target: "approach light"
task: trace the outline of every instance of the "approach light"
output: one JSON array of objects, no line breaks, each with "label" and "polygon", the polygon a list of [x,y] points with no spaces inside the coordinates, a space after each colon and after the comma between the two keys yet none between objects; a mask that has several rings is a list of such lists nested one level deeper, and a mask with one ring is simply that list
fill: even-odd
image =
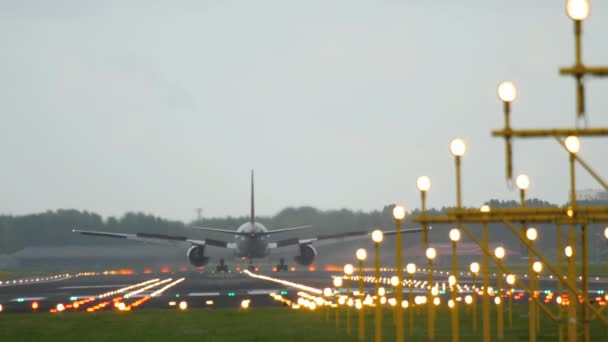
[{"label": "approach light", "polygon": [[465,298],[465,303],[468,304],[472,304],[473,300],[473,297],[470,295],[466,295]]},{"label": "approach light", "polygon": [[514,284],[516,279],[515,276],[516,275],[510,274],[506,276],[506,281],[509,285],[513,285]]},{"label": "approach light", "polygon": [[448,283],[450,287],[454,286],[456,283],[456,277],[454,275],[450,275],[448,278]]},{"label": "approach light", "polygon": [[31,304],[31,308],[34,310],[37,310],[39,307],[39,303],[37,301],[33,301]]},{"label": "approach light", "polygon": [[396,276],[392,276],[390,280],[391,285],[395,287],[399,284],[399,278]]},{"label": "approach light", "polygon": [[470,264],[470,271],[475,274],[479,274],[478,273],[480,269],[480,266],[478,262],[474,262]]},{"label": "approach light", "polygon": [[430,247],[426,249],[426,257],[430,260],[434,260],[436,258],[437,254],[435,248]]},{"label": "approach light", "polygon": [[181,301],[179,304],[179,309],[183,311],[187,309],[188,307],[188,303],[185,301]]},{"label": "approach light", "polygon": [[356,252],[356,258],[360,261],[362,262],[363,261],[367,258],[367,253],[365,249],[361,248],[359,248]]},{"label": "approach light", "polygon": [[588,0],[568,0],[566,4],[566,10],[567,14],[571,19],[579,21],[585,20],[589,16],[590,12],[590,4]]},{"label": "approach light", "polygon": [[417,180],[416,185],[418,190],[424,192],[428,191],[431,187],[431,181],[429,177],[427,176],[421,176],[417,178]]},{"label": "approach light", "polygon": [[573,252],[574,252],[572,247],[570,246],[566,246],[564,250],[566,256],[570,258],[571,256],[572,258]]},{"label": "approach light", "polygon": [[413,275],[416,271],[416,265],[413,263],[408,263],[406,266],[406,270],[408,274]]},{"label": "approach light", "polygon": [[576,136],[568,136],[565,141],[565,143],[567,150],[571,153],[575,154],[579,152],[581,147],[579,138]]},{"label": "approach light", "polygon": [[432,287],[431,290],[431,295],[434,296],[438,296],[439,292],[439,289],[436,287]]},{"label": "approach light", "polygon": [[604,230],[604,235],[607,240],[608,238],[608,228],[607,226]]},{"label": "approach light", "polygon": [[381,297],[385,296],[386,292],[385,288],[384,287],[380,287],[379,286],[377,295]]},{"label": "approach light", "polygon": [[516,179],[516,183],[517,187],[521,190],[526,190],[529,188],[530,184],[530,179],[528,175],[524,174],[519,174]]},{"label": "approach light", "polygon": [[499,84],[499,85],[497,89],[498,96],[501,101],[506,102],[512,102],[517,96],[517,89],[514,83],[510,81],[504,81]]},{"label": "approach light", "polygon": [[535,241],[536,240],[538,236],[538,232],[537,231],[534,227],[531,227],[526,230],[526,235],[527,239],[531,241]]},{"label": "approach light", "polygon": [[333,283],[334,287],[338,288],[342,287],[343,283],[342,277],[337,277],[333,278]]},{"label": "approach light", "polygon": [[246,300],[241,301],[241,308],[246,310],[247,309],[250,307],[250,301],[251,303],[250,299],[246,299]]},{"label": "approach light", "polygon": [[396,205],[393,209],[393,217],[397,220],[404,220],[406,216],[406,212],[404,207],[399,205]]},{"label": "approach light", "polygon": [[64,304],[60,303],[58,305],[57,303],[56,309],[58,312],[62,312],[66,309],[65,308]]},{"label": "approach light", "polygon": [[537,261],[533,263],[533,267],[534,272],[538,273],[542,272],[543,267],[541,262]]},{"label": "approach light", "polygon": [[461,139],[460,138],[456,138],[451,141],[450,146],[450,151],[453,156],[460,157],[464,155],[466,151],[466,146],[465,142]]},{"label": "approach light", "polygon": [[451,299],[449,299],[448,302],[448,306],[450,309],[454,308],[455,304],[453,300]]},{"label": "approach light", "polygon": [[460,229],[454,228],[449,231],[449,236],[450,240],[454,242],[458,242],[459,241],[461,237],[461,234],[459,230]]},{"label": "approach light", "polygon": [[373,231],[371,235],[372,239],[375,243],[381,243],[383,240],[383,232],[379,229],[377,229]]},{"label": "approach light", "polygon": [[491,211],[491,207],[488,205],[482,205],[480,208],[480,212],[487,213]]},{"label": "approach light", "polygon": [[408,308],[409,304],[408,300],[403,300],[401,304],[402,308]]},{"label": "approach light", "polygon": [[323,295],[326,297],[328,297],[332,295],[333,294],[333,290],[330,288],[325,288],[323,291]]},{"label": "approach light", "polygon": [[501,301],[501,297],[497,296],[494,298],[494,301],[496,305],[500,305]]},{"label": "approach light", "polygon": [[350,276],[351,275],[353,274],[354,270],[354,268],[352,264],[345,264],[343,269],[345,274]]},{"label": "approach light", "polygon": [[504,248],[501,246],[497,247],[496,247],[494,252],[496,257],[499,259],[500,259],[504,258],[505,254],[506,253]]}]

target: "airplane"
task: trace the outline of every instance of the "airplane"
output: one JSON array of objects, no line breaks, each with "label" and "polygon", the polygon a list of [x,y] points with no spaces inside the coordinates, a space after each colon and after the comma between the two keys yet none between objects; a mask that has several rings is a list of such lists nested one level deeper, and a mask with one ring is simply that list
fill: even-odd
[{"label": "airplane", "polygon": [[[233,250],[236,258],[248,259],[248,269],[252,272],[257,270],[252,260],[268,257],[273,250],[296,246],[299,254],[294,257],[294,261],[299,265],[308,266],[314,262],[317,252],[314,245],[324,244],[331,244],[339,242],[369,238],[371,231],[360,231],[317,236],[310,238],[290,238],[272,241],[270,237],[279,234],[312,228],[312,226],[303,226],[269,230],[262,224],[256,221],[255,213],[254,188],[254,174],[251,170],[251,196],[249,221],[241,225],[236,231],[223,229],[192,226],[192,228],[210,232],[232,235],[234,239],[232,242],[208,238],[201,240],[184,237],[150,233],[142,233],[131,234],[73,229],[73,233],[79,233],[83,235],[117,238],[157,244],[180,245],[190,245],[186,253],[189,263],[197,268],[207,265],[210,259],[205,253],[206,246],[211,246]],[[229,269],[222,258],[216,268],[216,272],[225,272]],[[277,271],[288,271],[284,258],[280,258],[279,264],[275,267]],[[420,232],[422,228],[403,229],[401,233],[411,233]],[[394,235],[397,231],[383,231],[384,235]]]}]

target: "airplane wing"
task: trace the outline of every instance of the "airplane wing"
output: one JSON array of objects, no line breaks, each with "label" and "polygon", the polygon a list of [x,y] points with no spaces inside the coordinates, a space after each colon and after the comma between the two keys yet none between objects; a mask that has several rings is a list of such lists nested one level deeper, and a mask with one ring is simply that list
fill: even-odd
[{"label": "airplane wing", "polygon": [[[253,233],[246,233],[229,230],[214,228],[205,227],[191,226],[190,228],[213,232],[229,234],[233,235],[246,236],[251,236]],[[255,233],[261,235],[268,235],[272,234],[298,230],[312,228],[312,226],[298,226],[300,227],[295,227],[278,229],[269,231],[266,231],[262,233]]]},{"label": "airplane wing", "polygon": [[136,241],[160,245],[178,246],[186,244],[193,245],[205,246],[205,245],[223,248],[235,249],[237,244],[224,241],[209,239],[199,240],[191,239],[181,236],[176,236],[148,233],[141,233],[131,234],[108,232],[82,230],[74,229],[73,233],[79,233],[83,235],[97,236],[115,238],[119,238]]},{"label": "airplane wing", "polygon": [[[371,231],[356,231],[358,232],[338,233],[339,234],[321,235],[316,237],[305,239],[292,238],[270,243],[269,248],[280,248],[295,245],[308,244],[312,244],[316,246],[320,246],[329,245],[341,242],[354,241],[365,239],[369,239],[371,242]],[[413,228],[401,230],[402,234],[414,233],[422,231],[422,228]],[[396,231],[383,231],[384,235],[387,236],[395,235]]]},{"label": "airplane wing", "polygon": [[306,229],[314,227],[309,225],[307,226],[301,226],[297,227],[285,228],[273,230],[268,231],[263,234],[270,234],[286,232],[291,231]]}]

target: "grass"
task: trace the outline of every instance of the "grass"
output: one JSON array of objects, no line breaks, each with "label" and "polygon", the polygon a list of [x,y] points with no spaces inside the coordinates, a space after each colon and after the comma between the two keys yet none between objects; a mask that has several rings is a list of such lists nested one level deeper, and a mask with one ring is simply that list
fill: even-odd
[{"label": "grass", "polygon": [[[314,312],[281,308],[254,308],[246,312],[233,309],[195,309],[184,312],[169,310],[143,310],[125,313],[109,312],[102,312],[94,314],[68,313],[53,315],[45,313],[29,314],[0,314],[0,341],[7,341],[130,341],[261,341],[265,342],[280,341],[355,341],[357,332],[357,314],[353,311],[351,318],[352,326],[352,333],[350,337],[345,333],[345,311],[340,312],[340,330],[335,330],[335,310],[331,311],[330,321],[325,321],[325,312],[321,311]],[[528,328],[527,305],[514,305],[513,328],[508,327],[508,313],[505,313],[505,341],[528,341]],[[415,328],[413,337],[409,337],[408,324],[408,311],[405,312],[406,337],[411,341],[426,340],[427,330],[426,309],[415,313]],[[446,308],[437,312],[436,329],[436,341],[450,341],[450,315]],[[461,310],[460,322],[461,340],[480,341],[481,337],[477,334],[473,334],[470,309]],[[538,341],[557,341],[557,324],[543,317]],[[394,341],[394,325],[391,311],[385,309],[383,324],[383,341]],[[597,321],[592,321],[592,341],[608,341],[606,329]],[[373,316],[370,311],[366,316],[366,340],[373,341]],[[492,340],[496,340],[496,316],[493,312],[492,333]],[[479,313],[478,331],[481,331],[481,312]]]}]

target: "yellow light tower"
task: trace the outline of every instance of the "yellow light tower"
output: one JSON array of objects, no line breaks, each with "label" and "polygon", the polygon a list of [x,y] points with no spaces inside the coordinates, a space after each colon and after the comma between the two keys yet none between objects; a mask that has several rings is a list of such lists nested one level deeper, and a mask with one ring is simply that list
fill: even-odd
[{"label": "yellow light tower", "polygon": [[374,249],[375,253],[374,256],[375,274],[374,285],[375,283],[374,291],[376,296],[375,319],[375,323],[374,338],[376,342],[380,342],[382,339],[382,309],[381,305],[379,292],[380,276],[380,265],[379,248],[380,244],[383,240],[383,231],[377,229],[372,232],[371,236],[374,243]]},{"label": "yellow light tower", "polygon": [[451,154],[455,157],[456,169],[456,174],[457,196],[457,207],[460,208],[462,207],[461,184],[461,158],[466,151],[466,145],[464,141],[460,138],[456,138],[451,141],[450,146],[450,150]]},{"label": "yellow light tower", "polygon": [[432,291],[436,291],[433,282],[433,261],[437,255],[435,248],[430,247],[426,249],[426,256],[429,262],[428,282],[429,284],[428,317],[427,315],[428,323],[428,336],[430,342],[435,340],[434,315],[434,297],[436,294]]},{"label": "yellow light tower", "polygon": [[329,321],[330,310],[331,304],[331,298],[333,295],[333,291],[331,288],[327,287],[328,288],[324,288],[323,293],[324,298],[325,296],[325,300],[319,302],[323,305],[325,313],[325,321]]},{"label": "yellow light tower", "polygon": [[[539,281],[539,276],[542,271],[543,267],[541,262],[537,261],[533,263],[533,270],[535,273],[533,274],[535,286],[535,293],[539,293],[539,285],[538,287]],[[536,330],[538,332],[540,332],[540,311],[538,305],[535,310]]]},{"label": "yellow light tower", "polygon": [[[499,99],[503,102],[505,118],[505,131],[511,130],[510,123],[510,103],[516,99],[517,93],[517,89],[514,83],[510,81],[504,81],[499,84],[497,91]],[[512,179],[512,154],[511,135],[507,134],[505,137],[506,145],[506,175],[507,179]]]},{"label": "yellow light tower", "polygon": [[[417,266],[413,263],[408,263],[406,266],[406,270],[409,276],[409,292],[408,301],[410,305],[414,305],[413,290],[413,275],[415,274]],[[409,335],[413,337],[414,325],[414,315],[413,308],[409,308]]]},{"label": "yellow light tower", "polygon": [[[333,284],[335,288],[336,292],[336,301],[337,303],[340,296],[339,290],[343,285],[343,281],[342,277],[335,277],[333,280]],[[339,310],[340,312],[339,306],[337,306],[335,312],[335,321],[336,329],[339,329]]]},{"label": "yellow light tower", "polygon": [[398,205],[393,208],[393,214],[396,224],[396,235],[395,239],[396,245],[395,244],[396,251],[395,255],[396,259],[395,264],[397,276],[399,282],[395,289],[395,294],[398,305],[396,305],[395,310],[396,341],[400,342],[404,340],[403,311],[401,304],[403,300],[403,292],[402,288],[403,282],[402,249],[401,225],[406,216],[406,211],[404,207]]},{"label": "yellow light tower", "polygon": [[[428,190],[430,190],[432,184],[430,178],[427,176],[420,176],[417,180],[416,185],[421,194],[421,213],[424,215],[426,212],[426,194]],[[422,223],[422,241],[424,248],[428,248],[428,238],[427,225],[424,223]]]},{"label": "yellow light tower", "polygon": [[[503,275],[500,267],[498,267],[497,282],[497,298],[501,298],[497,304],[497,336],[499,341],[502,341],[504,338],[504,332],[503,323],[504,325],[503,312],[502,279]],[[495,249],[494,253],[497,258],[502,262],[502,260],[505,256],[506,252],[504,247],[500,246]]]},{"label": "yellow light tower", "polygon": [[450,277],[453,277],[453,283],[450,287],[451,294],[451,298],[453,305],[451,308],[452,341],[457,342],[459,341],[459,309],[457,299],[457,286],[458,280],[457,276],[458,270],[457,261],[458,263],[457,254],[457,243],[461,238],[461,234],[459,229],[454,228],[449,231],[449,237],[452,242],[452,273]]},{"label": "yellow light tower", "polygon": [[[363,268],[363,263],[367,257],[367,253],[365,249],[359,248],[356,252],[356,257],[359,263],[359,278],[358,282],[359,286],[359,303],[363,303],[362,302],[364,298]],[[358,313],[358,341],[364,341],[365,337],[365,327],[364,308],[362,305]]]},{"label": "yellow light tower", "polygon": [[[590,5],[588,0],[568,0],[566,4],[566,11],[568,16],[574,21],[575,43],[576,46],[575,55],[576,56],[574,69],[579,69],[584,68],[582,60],[582,44],[581,40],[582,28],[582,21],[588,17],[590,13]],[[577,120],[583,119],[585,110],[583,80],[584,73],[578,72],[580,73],[575,73],[577,88]]]},{"label": "yellow light tower", "polygon": [[472,262],[470,265],[470,270],[473,275],[472,287],[473,289],[472,305],[473,319],[473,331],[476,336],[477,334],[477,299],[478,293],[476,286],[476,279],[478,274],[480,270],[480,266],[478,262]]},{"label": "yellow light tower", "polygon": [[[354,268],[352,264],[345,264],[343,269],[344,273],[346,276],[346,293],[347,301],[351,299],[350,298],[351,279],[354,272]],[[351,321],[350,323],[351,306],[347,304],[346,311],[346,331],[348,336],[350,336],[351,332]]]},{"label": "yellow light tower", "polygon": [[[529,259],[529,267],[528,271],[529,281],[529,328],[530,341],[532,342],[536,341],[536,308],[534,300],[535,296],[535,279],[533,270],[534,260],[532,252],[530,250]],[[529,241],[531,245],[538,238],[538,231],[533,227],[531,227],[526,230],[526,237]]]},{"label": "yellow light tower", "polygon": [[514,292],[513,286],[515,283],[515,279],[516,281],[515,275],[511,274],[507,275],[506,280],[509,285],[509,327],[512,328],[512,306],[513,290]]}]

